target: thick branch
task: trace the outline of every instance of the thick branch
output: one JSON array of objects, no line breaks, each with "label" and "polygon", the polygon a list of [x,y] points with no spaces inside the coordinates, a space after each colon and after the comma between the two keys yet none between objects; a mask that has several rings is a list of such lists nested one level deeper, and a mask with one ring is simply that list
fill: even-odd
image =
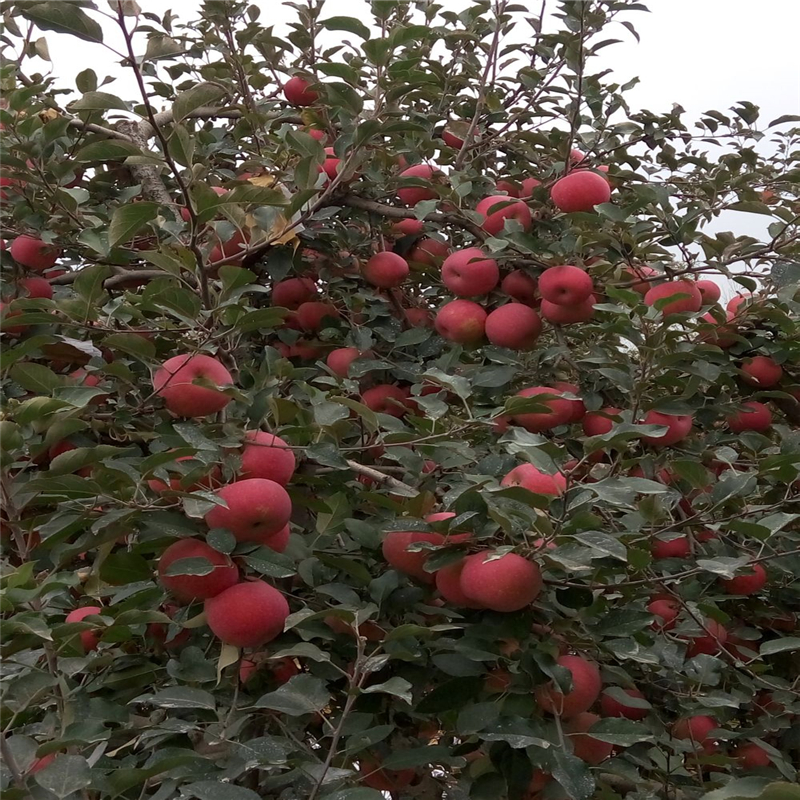
[{"label": "thick branch", "polygon": [[352,470],[390,488],[417,493],[416,489],[401,481],[391,476],[372,468],[348,459],[347,464]]}]

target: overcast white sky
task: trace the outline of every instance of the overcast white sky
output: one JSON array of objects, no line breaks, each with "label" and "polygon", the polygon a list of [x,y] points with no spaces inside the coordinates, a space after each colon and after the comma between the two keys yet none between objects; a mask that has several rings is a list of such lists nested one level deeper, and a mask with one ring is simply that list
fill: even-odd
[{"label": "overcast white sky", "polygon": [[[633,108],[646,108],[656,112],[669,110],[673,103],[680,103],[687,111],[686,121],[690,122],[709,109],[725,111],[739,100],[748,100],[761,107],[763,125],[782,114],[800,114],[800,66],[797,55],[800,26],[800,0],[644,0],[652,12],[625,14],[634,24],[641,37],[640,44],[621,26],[613,34],[624,42],[605,48],[593,63],[596,70],[611,68],[620,84],[637,75],[641,82],[627,96]],[[90,66],[101,79],[107,74],[121,77],[107,88],[126,99],[137,96],[133,79],[117,66],[115,56],[103,47],[50,33],[46,34],[55,73],[62,88],[74,88],[74,75]],[[759,215],[727,212],[712,228],[762,236],[770,219]],[[349,15],[368,23],[371,18],[366,0],[327,0],[322,16]],[[175,9],[183,20],[192,19],[200,3],[196,0],[138,0],[142,9],[162,15],[168,7]],[[296,13],[276,0],[254,0],[262,9],[261,23],[276,26],[276,34]],[[107,43],[122,50],[120,35],[113,24],[103,18]],[[470,4],[467,0],[438,0],[445,8],[458,11]],[[48,66],[37,59],[36,70],[45,70]],[[539,1],[523,0],[538,10]]]}]

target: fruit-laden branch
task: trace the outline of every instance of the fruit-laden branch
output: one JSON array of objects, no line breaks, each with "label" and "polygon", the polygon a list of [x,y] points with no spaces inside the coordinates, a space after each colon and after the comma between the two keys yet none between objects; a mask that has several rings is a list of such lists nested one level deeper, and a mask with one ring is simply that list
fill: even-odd
[{"label": "fruit-laden branch", "polygon": [[349,459],[345,462],[352,470],[390,488],[401,490],[408,492],[417,493],[416,489],[401,481],[391,476],[372,468]]}]

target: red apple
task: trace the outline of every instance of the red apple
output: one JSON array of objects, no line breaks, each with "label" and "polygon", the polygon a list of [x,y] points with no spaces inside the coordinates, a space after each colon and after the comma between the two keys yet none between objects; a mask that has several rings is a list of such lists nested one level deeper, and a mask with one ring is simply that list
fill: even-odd
[{"label": "red apple", "polygon": [[281,530],[288,523],[292,510],[292,503],[285,489],[274,481],[261,478],[250,478],[237,481],[221,488],[216,493],[228,506],[216,506],[205,515],[205,521],[209,528],[223,528],[231,531],[238,542],[262,542],[267,538]]},{"label": "red apple", "polygon": [[48,244],[36,237],[22,234],[16,237],[11,244],[8,251],[14,260],[19,264],[35,272],[44,272],[54,266],[61,254],[61,249],[53,245]]},{"label": "red apple", "polygon": [[465,594],[461,586],[461,577],[463,569],[466,563],[466,558],[439,569],[435,574],[435,581],[437,590],[448,603],[458,608],[483,608],[482,604],[473,600]]},{"label": "red apple", "polygon": [[641,441],[654,446],[669,446],[682,441],[691,433],[693,422],[692,414],[680,415],[663,413],[656,410],[650,410],[641,424],[665,426],[668,430],[661,436],[643,436]]},{"label": "red apple", "polygon": [[[221,470],[219,465],[213,465],[207,475],[189,486],[184,486],[183,480],[182,476],[170,479],[169,485],[156,478],[148,479],[147,483],[149,488],[153,491],[160,494],[169,491],[176,491],[193,492],[199,489],[208,489],[218,485],[221,477]],[[175,462],[196,461],[195,456],[189,456],[178,457]],[[201,466],[202,462],[199,461],[196,463]]]},{"label": "red apple", "polygon": [[501,482],[501,486],[508,487],[519,486],[534,493],[551,496],[561,495],[566,489],[566,477],[561,473],[549,474],[541,471],[532,464],[526,463],[516,467],[506,474]]},{"label": "red apple", "polygon": [[286,99],[290,104],[297,106],[308,106],[312,105],[317,101],[319,96],[317,92],[309,88],[309,83],[300,76],[294,76],[287,81],[283,87],[283,92]]},{"label": "red apple", "polygon": [[[608,694],[603,694],[600,699],[600,704],[601,710],[604,716],[614,718],[623,718],[636,721],[644,719],[650,711],[646,708],[630,706]],[[644,696],[638,689],[623,689],[624,693],[629,696],[636,699],[645,700]]]},{"label": "red apple", "polygon": [[537,283],[536,279],[532,277],[522,270],[515,270],[506,276],[501,283],[501,290],[518,302],[532,306],[536,303]]},{"label": "red apple", "polygon": [[424,221],[413,218],[407,218],[405,219],[397,220],[392,224],[391,229],[393,233],[403,236],[414,236],[421,235],[424,229]]},{"label": "red apple", "polygon": [[496,261],[488,257],[480,248],[474,247],[456,251],[447,257],[442,266],[442,279],[445,286],[458,296],[469,297],[486,294],[495,288],[499,280],[499,270]]},{"label": "red apple", "polygon": [[568,670],[572,676],[572,689],[564,694],[551,682],[536,687],[534,695],[537,703],[541,709],[548,713],[565,718],[571,718],[586,711],[592,706],[599,695],[602,687],[602,682],[599,670],[595,663],[577,655],[563,655],[557,659],[556,664]]},{"label": "red apple", "polygon": [[409,391],[393,384],[381,384],[363,391],[361,397],[362,403],[376,413],[382,413],[399,418],[404,417],[408,411],[408,405]]},{"label": "red apple", "polygon": [[484,309],[476,303],[470,300],[458,299],[445,304],[438,312],[435,319],[435,327],[438,333],[445,339],[461,344],[472,346],[479,344],[484,338],[487,315]]},{"label": "red apple", "polygon": [[380,288],[391,288],[399,286],[409,277],[409,266],[407,261],[395,253],[388,251],[383,251],[372,256],[362,268],[362,273],[367,282]]},{"label": "red apple", "polygon": [[[158,573],[161,584],[177,599],[186,602],[213,597],[239,581],[239,570],[231,561],[230,557],[215,550],[204,542],[193,538],[187,538],[175,542],[166,549],[159,560]],[[184,574],[168,575],[167,571],[175,562],[193,559],[208,562],[206,568],[210,570],[204,574]]]},{"label": "red apple", "polygon": [[772,414],[767,406],[757,401],[748,401],[741,404],[743,409],[726,417],[726,422],[729,429],[735,433],[739,433],[750,430],[761,432],[768,430],[772,424]]},{"label": "red apple", "polygon": [[597,301],[593,294],[581,304],[572,307],[568,306],[555,304],[545,300],[541,301],[540,311],[543,318],[554,324],[563,325],[590,321],[594,315],[594,306]]},{"label": "red apple", "polygon": [[708,754],[712,753],[717,749],[716,741],[710,738],[710,732],[719,727],[717,721],[713,717],[705,715],[698,715],[678,720],[672,727],[672,734],[676,739],[689,740],[695,745],[695,749],[700,749]]},{"label": "red apple", "polygon": [[449,245],[436,239],[430,238],[423,238],[417,242],[408,254],[407,261],[431,267],[438,265],[442,260],[448,256],[451,251]]},{"label": "red apple", "polygon": [[410,327],[432,327],[434,323],[433,317],[428,309],[412,307],[403,309],[403,315]]},{"label": "red apple", "polygon": [[559,210],[569,213],[574,212],[588,212],[593,211],[596,205],[609,202],[611,195],[611,189],[607,180],[599,174],[586,170],[580,170],[571,173],[560,179],[551,187],[550,194],[553,202]]},{"label": "red apple", "polygon": [[[85,606],[72,610],[65,618],[65,623],[81,622],[86,617],[92,615],[98,615],[103,613],[103,608],[96,606]],[[80,633],[80,641],[84,652],[90,652],[96,649],[99,643],[99,638],[93,630],[85,630]]]},{"label": "red apple", "polygon": [[717,302],[720,298],[721,294],[721,290],[718,284],[710,280],[700,280],[696,282],[696,287],[701,294],[703,305],[709,305]]},{"label": "red apple", "polygon": [[260,646],[270,641],[282,633],[285,621],[289,614],[289,606],[283,594],[273,587],[262,581],[251,581],[237,584],[210,598],[205,601],[205,612],[208,625],[214,635],[224,643],[237,647],[251,648]]},{"label": "red apple", "polygon": [[665,631],[673,629],[676,624],[676,620],[680,613],[680,604],[676,599],[669,597],[656,597],[651,600],[647,607],[648,612],[659,618],[652,623],[652,627],[658,630]]},{"label": "red apple", "polygon": [[513,219],[518,221],[526,232],[530,229],[532,222],[531,211],[527,204],[520,200],[513,199],[506,195],[494,195],[481,200],[476,207],[476,212],[483,217],[482,227],[488,233],[494,236],[503,231],[506,219]]},{"label": "red apple", "polygon": [[772,762],[771,756],[765,749],[755,742],[750,742],[737,746],[731,753],[732,757],[738,761],[739,767],[747,771],[770,766]]},{"label": "red apple", "polygon": [[507,553],[495,559],[495,551],[484,551],[467,557],[461,575],[460,588],[468,598],[486,608],[500,612],[515,612],[527,606],[541,593],[542,579],[538,565],[514,553]]},{"label": "red apple", "polygon": [[695,283],[689,280],[677,280],[660,284],[649,289],[644,298],[645,305],[654,306],[659,301],[669,298],[675,298],[660,308],[661,312],[665,317],[671,314],[699,311],[703,304],[702,296]]},{"label": "red apple", "polygon": [[153,379],[154,391],[163,398],[167,409],[177,416],[191,418],[208,416],[223,409],[232,400],[229,396],[209,386],[230,386],[233,382],[232,376],[219,360],[203,354],[181,355],[168,359],[156,372]]},{"label": "red apple", "polygon": [[728,638],[728,633],[724,626],[712,619],[705,619],[702,625],[704,634],[696,637],[681,637],[688,638],[687,651],[687,657],[692,658],[699,654],[714,655],[718,654],[726,643]]},{"label": "red apple", "polygon": [[329,353],[326,360],[327,365],[334,374],[341,378],[347,378],[351,364],[360,357],[370,357],[372,352],[368,351],[363,352],[353,347],[347,347],[345,348],[337,348]]},{"label": "red apple", "polygon": [[530,412],[513,415],[513,422],[531,432],[537,433],[549,430],[568,423],[573,416],[574,410],[570,400],[563,398],[561,390],[551,387],[538,386],[524,389],[518,392],[516,396],[527,398],[543,395],[555,395],[549,399],[541,399],[540,404],[550,410],[541,412]]},{"label": "red apple", "polygon": [[670,539],[653,538],[651,541],[651,553],[655,559],[674,558],[688,558],[691,554],[691,547],[688,537],[684,536],[677,536]]},{"label": "red apple", "polygon": [[582,712],[570,718],[564,728],[572,745],[573,755],[591,765],[595,766],[612,756],[614,745],[593,737],[587,733],[600,719],[598,715],[588,712]]},{"label": "red apple", "polygon": [[326,318],[335,319],[339,318],[339,312],[331,303],[312,301],[302,303],[298,308],[296,314],[296,320],[302,330],[310,332],[315,332],[320,330],[323,326]]},{"label": "red apple", "polygon": [[763,566],[759,563],[755,563],[748,565],[745,573],[730,579],[721,579],[720,583],[723,589],[727,594],[740,595],[750,595],[758,593],[767,583],[768,576]]},{"label": "red apple", "polygon": [[52,299],[53,295],[53,288],[47,279],[40,277],[30,277],[19,280],[19,286],[23,288],[26,292],[28,297],[34,299]]},{"label": "red apple", "polygon": [[586,436],[600,436],[608,434],[616,423],[611,417],[617,417],[622,413],[621,409],[613,407],[607,407],[599,409],[599,411],[587,413],[583,419],[583,429]]},{"label": "red apple", "polygon": [[775,360],[767,356],[756,356],[744,359],[741,369],[741,377],[744,382],[756,387],[765,388],[769,388],[774,386],[780,382],[783,376],[783,369]]},{"label": "red apple", "polygon": [[432,551],[428,550],[409,551],[408,546],[416,542],[424,542],[436,545],[441,545],[445,543],[445,538],[440,533],[419,531],[391,531],[385,535],[382,544],[382,553],[387,562],[397,570],[411,576],[424,583],[432,584],[435,580],[435,574],[431,572],[426,572],[424,568],[425,563]]},{"label": "red apple", "polygon": [[533,348],[541,332],[542,326],[541,320],[535,310],[524,304],[511,302],[491,312],[486,318],[485,327],[486,336],[492,344],[514,350],[529,350]]},{"label": "red apple", "polygon": [[644,265],[639,265],[631,267],[625,267],[623,272],[632,282],[624,286],[645,296],[654,284],[654,280],[648,280],[660,277],[664,277],[662,273],[651,267]]},{"label": "red apple", "polygon": [[271,301],[274,306],[282,307],[292,310],[297,310],[303,303],[311,301],[317,296],[318,290],[313,280],[309,278],[289,278],[275,283],[272,288]]},{"label": "red apple", "polygon": [[539,276],[538,285],[539,293],[544,300],[557,305],[574,307],[583,304],[592,296],[593,288],[593,281],[586,271],[578,267],[569,265],[562,265],[548,268]]},{"label": "red apple", "polygon": [[[421,186],[406,186],[406,187],[398,189],[397,194],[401,202],[409,206],[413,206],[422,201],[436,199],[438,196],[434,189]],[[418,164],[405,169],[400,174],[399,178],[413,178],[424,181],[431,182],[438,176],[442,174],[440,170],[434,166],[426,164]]]},{"label": "red apple", "polygon": [[296,468],[296,459],[294,453],[286,442],[273,434],[258,430],[250,430],[245,433],[239,479],[259,478],[273,481],[282,486],[287,485],[291,479]]}]

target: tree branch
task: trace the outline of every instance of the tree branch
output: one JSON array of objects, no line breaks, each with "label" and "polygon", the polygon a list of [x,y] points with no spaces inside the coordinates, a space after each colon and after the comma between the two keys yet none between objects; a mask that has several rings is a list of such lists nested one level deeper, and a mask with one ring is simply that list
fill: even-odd
[{"label": "tree branch", "polygon": [[365,476],[381,484],[394,489],[413,492],[414,494],[418,493],[416,489],[401,481],[376,469],[369,467],[348,459],[347,464],[353,471]]}]

